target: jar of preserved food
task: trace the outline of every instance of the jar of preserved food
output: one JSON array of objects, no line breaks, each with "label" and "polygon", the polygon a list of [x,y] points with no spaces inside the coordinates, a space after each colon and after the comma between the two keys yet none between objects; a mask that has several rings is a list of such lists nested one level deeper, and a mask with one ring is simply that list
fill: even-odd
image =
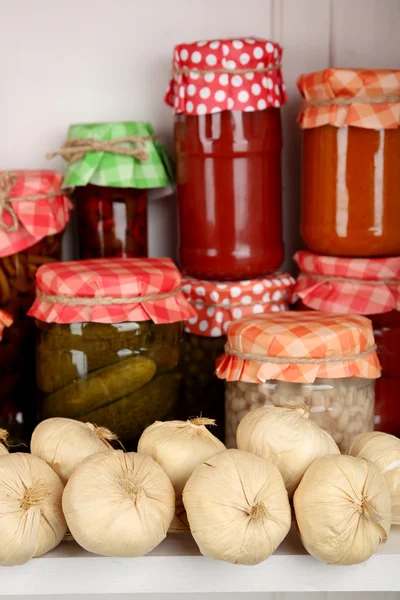
[{"label": "jar of preserved food", "polygon": [[43,266],[37,272],[37,297],[29,314],[37,319],[39,334],[37,346],[37,384],[41,394],[41,417],[62,416],[90,422],[107,427],[116,433],[127,447],[132,446],[145,428],[155,420],[171,418],[177,408],[181,376],[178,368],[182,321],[194,316],[194,311],[186,301],[180,290],[181,276],[170,259],[91,259]]},{"label": "jar of preserved food", "polygon": [[377,380],[375,390],[375,429],[400,436],[400,375],[399,371],[400,353],[400,257],[365,259],[351,259],[318,255],[305,251],[300,251],[293,257],[301,270],[293,292],[292,300],[301,310],[306,309],[320,310],[345,314],[354,313],[366,315],[372,320],[378,355],[382,369],[382,377]]},{"label": "jar of preserved food", "polygon": [[288,304],[294,280],[288,273],[276,273],[267,278],[225,283],[187,278],[183,279],[182,291],[189,302],[196,311],[196,315],[185,324],[185,328],[181,356],[183,376],[182,397],[182,419],[201,414],[216,420],[215,435],[224,440],[225,418],[225,389],[224,382],[215,376],[215,362],[224,351],[227,329],[232,321],[247,315],[288,310]]},{"label": "jar of preserved food", "polygon": [[13,444],[27,441],[34,425],[34,403],[32,399],[35,377],[35,327],[32,319],[27,318],[27,312],[34,299],[35,291],[35,274],[38,267],[42,264],[61,259],[61,235],[69,220],[69,213],[72,206],[65,192],[61,188],[63,174],[52,171],[15,170],[0,172],[0,194],[1,198],[0,221],[0,309],[10,314],[13,323],[4,330],[0,346],[0,427],[8,429]]},{"label": "jar of preserved food", "polygon": [[357,315],[335,315],[328,313],[307,311],[289,312],[245,317],[231,324],[228,330],[228,340],[225,351],[217,366],[217,376],[226,380],[226,410],[227,444],[234,447],[237,426],[244,415],[251,409],[266,405],[285,406],[288,402],[308,405],[309,417],[331,434],[342,451],[346,451],[353,437],[361,432],[373,430],[374,416],[374,380],[380,376],[380,366],[378,361],[371,322],[367,318]]},{"label": "jar of preserved food", "polygon": [[400,70],[327,69],[321,72],[300,76],[297,84],[305,101],[299,117],[299,123],[303,131],[302,235],[307,247],[314,252],[327,255],[353,257],[367,257],[400,255],[400,206],[398,200],[400,182]]},{"label": "jar of preserved food", "polygon": [[282,146],[280,108],[287,98],[281,72],[282,49],[278,44],[253,38],[230,40],[218,40],[177,45],[175,49],[173,63],[173,78],[164,100],[175,109],[175,143],[177,162],[177,183],[180,223],[180,239],[179,256],[182,269],[189,276],[210,280],[238,280],[264,276],[278,269],[283,260],[281,193],[281,150]]},{"label": "jar of preserved food", "polygon": [[49,153],[48,158],[60,155],[67,160],[68,166],[63,186],[74,188],[74,198],[77,211],[80,259],[92,258],[115,257],[127,258],[147,256],[147,189],[168,186],[172,181],[171,167],[165,150],[155,135],[152,126],[146,122],[124,122],[118,123],[77,124],[70,126],[67,139],[59,152]]}]

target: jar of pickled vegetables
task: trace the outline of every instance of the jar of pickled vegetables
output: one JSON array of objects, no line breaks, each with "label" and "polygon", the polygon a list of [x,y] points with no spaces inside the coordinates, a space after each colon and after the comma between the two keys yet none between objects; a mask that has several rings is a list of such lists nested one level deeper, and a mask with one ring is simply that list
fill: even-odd
[{"label": "jar of pickled vegetables", "polygon": [[166,152],[154,132],[150,124],[146,122],[125,122],[119,123],[75,124],[70,126],[67,139],[60,151],[49,154],[49,158],[58,155],[63,156],[69,164],[63,185],[74,188],[74,199],[77,211],[79,247],[80,258],[123,257],[121,258],[146,257],[148,252],[147,237],[147,193],[149,189],[168,186],[172,181],[172,172]]},{"label": "jar of pickled vegetables", "polygon": [[68,222],[70,210],[72,206],[65,192],[61,188],[63,174],[52,171],[15,170],[0,172],[0,310],[9,314],[13,323],[4,330],[0,346],[0,427],[8,429],[12,443],[26,442],[34,425],[34,402],[32,395],[35,378],[34,358],[35,354],[35,327],[32,319],[27,318],[27,312],[34,299],[35,291],[35,273],[39,266],[61,259],[61,235]]},{"label": "jar of pickled vegetables", "polygon": [[36,318],[39,335],[37,345],[37,385],[41,395],[40,414],[42,418],[57,416],[73,418],[109,428],[116,433],[127,448],[132,448],[145,427],[155,421],[175,417],[178,402],[181,375],[178,367],[182,327],[182,322],[195,314],[180,290],[181,276],[171,260],[165,259],[93,259],[42,266],[37,272],[37,296],[29,314]]},{"label": "jar of pickled vegetables", "polygon": [[261,406],[284,406],[289,403],[308,405],[310,418],[332,435],[341,450],[346,451],[354,436],[362,432],[374,430],[374,380],[380,376],[380,367],[371,323],[366,317],[355,315],[334,315],[330,313],[306,311],[290,311],[277,314],[268,314],[245,317],[231,324],[228,330],[228,339],[224,354],[218,362],[217,376],[226,380],[226,406],[227,444],[234,447],[237,427],[241,419],[248,411]]},{"label": "jar of pickled vegetables", "polygon": [[294,280],[288,273],[276,273],[270,277],[236,282],[219,282],[184,278],[182,288],[183,293],[196,312],[196,316],[190,319],[185,325],[181,356],[183,376],[182,397],[182,418],[203,414],[216,420],[216,426],[213,431],[220,439],[224,440],[225,418],[225,389],[224,382],[215,376],[215,362],[224,351],[227,329],[232,321],[246,315],[250,315],[288,310],[288,304]]},{"label": "jar of pickled vegetables", "polygon": [[381,70],[339,69],[335,68],[300,76],[298,86],[304,101],[299,117],[299,125],[303,129],[302,234],[307,247],[313,252],[327,255],[351,257],[374,257],[400,255],[400,205],[398,199],[400,181],[400,70]]},{"label": "jar of pickled vegetables", "polygon": [[292,300],[301,310],[310,309],[346,314],[353,313],[366,315],[372,320],[378,355],[382,369],[382,377],[377,380],[375,390],[375,429],[400,437],[400,375],[399,371],[400,355],[400,257],[364,259],[351,259],[318,255],[305,251],[300,251],[293,257],[301,270],[292,294]]},{"label": "jar of pickled vegetables", "polygon": [[280,108],[287,99],[281,71],[282,48],[277,44],[263,39],[245,38],[196,42],[176,45],[173,61],[173,75],[165,100],[175,111],[175,144],[177,163],[177,184],[180,224],[180,238],[179,257],[182,270],[191,277],[218,281],[256,278],[272,273],[280,267],[284,256],[282,232],[281,181],[281,151],[282,145]]}]

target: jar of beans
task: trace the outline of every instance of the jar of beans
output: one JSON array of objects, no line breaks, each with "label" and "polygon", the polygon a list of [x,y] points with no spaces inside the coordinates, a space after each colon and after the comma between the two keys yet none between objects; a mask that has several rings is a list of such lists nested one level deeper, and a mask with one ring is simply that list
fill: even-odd
[{"label": "jar of beans", "polygon": [[378,361],[371,322],[366,317],[334,315],[329,313],[298,311],[244,318],[231,324],[228,330],[228,340],[224,355],[217,368],[217,376],[226,380],[226,442],[229,447],[235,447],[237,426],[247,411],[263,406],[284,406],[290,403],[307,405],[310,418],[332,435],[341,450],[345,452],[356,434],[374,429],[374,382],[380,375],[380,366]]}]

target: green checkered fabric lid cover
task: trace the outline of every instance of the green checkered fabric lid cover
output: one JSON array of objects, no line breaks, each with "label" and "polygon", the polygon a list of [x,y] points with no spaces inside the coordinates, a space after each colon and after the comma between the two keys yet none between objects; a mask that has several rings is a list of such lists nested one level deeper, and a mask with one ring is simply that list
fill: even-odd
[{"label": "green checkered fabric lid cover", "polygon": [[[140,160],[135,157],[108,152],[87,152],[82,159],[68,163],[67,169],[63,184],[64,187],[84,186],[90,183],[94,185],[124,188],[138,188],[142,189],[164,187],[173,182],[173,173],[169,159],[165,150],[157,138],[145,141],[145,149],[149,156],[146,160]],[[86,139],[90,138],[99,141],[107,141],[129,136],[155,136],[154,130],[148,122],[136,122],[83,124],[74,124],[69,127],[68,138]],[[136,146],[131,143],[124,143],[123,146]]]}]

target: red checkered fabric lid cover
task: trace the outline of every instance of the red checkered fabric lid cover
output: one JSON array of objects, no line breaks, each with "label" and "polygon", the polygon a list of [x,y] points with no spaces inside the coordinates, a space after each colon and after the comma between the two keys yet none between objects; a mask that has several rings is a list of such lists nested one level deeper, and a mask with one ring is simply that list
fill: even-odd
[{"label": "red checkered fabric lid cover", "polygon": [[[195,312],[185,299],[181,291],[181,275],[170,258],[149,258],[147,259],[93,259],[78,261],[51,263],[42,266],[38,269],[36,277],[37,287],[37,297],[28,314],[42,321],[61,323],[88,322],[111,323],[150,320],[157,324],[163,324],[186,320],[194,316]],[[143,297],[143,301],[138,300]]]},{"label": "red checkered fabric lid cover", "polygon": [[182,290],[189,303],[196,309],[196,316],[190,319],[185,326],[185,331],[198,335],[210,337],[217,337],[225,335],[231,322],[244,316],[249,315],[288,310],[288,302],[294,282],[292,276],[286,273],[276,273],[268,277],[244,281],[226,282],[216,282],[184,277],[182,281]]},{"label": "red checkered fabric lid cover", "polygon": [[[0,226],[0,257],[7,256],[24,250],[32,246],[45,237],[56,234],[64,230],[69,220],[69,213],[72,208],[72,204],[61,188],[63,177],[62,173],[46,170],[16,170],[12,171],[0,171],[0,193],[1,197],[15,174],[15,183],[10,190],[6,192],[7,202],[3,204],[2,217],[6,226],[11,227],[12,219],[8,211],[4,206],[10,205],[17,218],[17,230],[9,232]],[[22,201],[12,201],[18,198],[46,195],[50,193],[50,197],[41,199]],[[52,195],[59,191],[59,195]]]},{"label": "red checkered fabric lid cover", "polygon": [[283,50],[279,44],[264,39],[250,38],[211,40],[179,44],[174,48],[173,67],[173,75],[164,99],[166,103],[173,107],[175,113],[199,115],[220,112],[224,110],[253,111],[282,106],[287,99],[285,87],[280,66]]},{"label": "red checkered fabric lid cover", "polygon": [[329,313],[306,311],[289,311],[280,313],[246,317],[232,323],[228,330],[228,341],[225,354],[219,359],[216,372],[219,377],[228,381],[240,381],[262,383],[268,380],[276,380],[312,383],[318,378],[337,378],[356,377],[373,379],[380,377],[380,366],[375,350],[374,336],[371,322],[365,317],[357,315],[346,316]]},{"label": "red checkered fabric lid cover", "polygon": [[298,118],[299,126],[304,129],[330,124],[340,128],[346,125],[374,129],[386,129],[400,127],[400,70],[332,69],[301,75],[296,83],[305,101]]},{"label": "red checkered fabric lid cover", "polygon": [[300,299],[306,306],[313,309],[337,313],[370,315],[384,313],[393,310],[400,310],[400,257],[376,258],[363,259],[357,258],[347,258],[317,255],[308,251],[299,251],[293,257],[301,271],[293,290],[292,303]]}]

